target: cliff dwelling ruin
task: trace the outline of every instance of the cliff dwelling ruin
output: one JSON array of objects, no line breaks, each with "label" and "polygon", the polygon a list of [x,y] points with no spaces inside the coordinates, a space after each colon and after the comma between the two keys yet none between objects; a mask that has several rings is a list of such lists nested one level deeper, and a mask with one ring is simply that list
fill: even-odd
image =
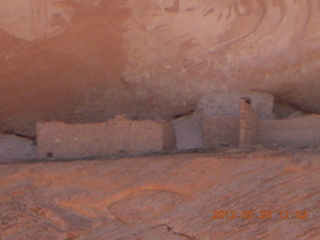
[{"label": "cliff dwelling ruin", "polygon": [[0,239],[7,240],[121,240],[231,240],[252,239],[275,240],[320,240],[320,234],[320,13],[320,0],[41,0],[0,0]]},{"label": "cliff dwelling ruin", "polygon": [[[320,114],[308,114],[294,113],[285,119],[277,119],[273,111],[274,98],[272,94],[260,92],[248,91],[244,92],[215,92],[202,97],[198,103],[195,110],[185,116],[181,116],[172,121],[132,120],[120,115],[104,123],[68,124],[61,122],[37,122],[37,142],[27,144],[20,140],[15,140],[14,136],[3,136],[2,139],[11,139],[11,149],[2,153],[3,158],[35,158],[36,151],[38,159],[64,159],[91,158],[113,156],[129,156],[153,153],[166,153],[175,150],[181,151],[190,150],[198,151],[212,149],[222,146],[227,147],[254,147],[258,145],[269,147],[279,147],[288,146],[297,148],[316,146],[320,144]],[[15,154],[24,146],[25,155],[19,155]]]}]

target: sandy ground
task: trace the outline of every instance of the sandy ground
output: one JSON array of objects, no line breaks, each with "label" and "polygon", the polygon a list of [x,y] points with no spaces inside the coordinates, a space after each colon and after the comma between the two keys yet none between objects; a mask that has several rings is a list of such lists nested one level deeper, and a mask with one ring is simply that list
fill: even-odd
[{"label": "sandy ground", "polygon": [[[68,162],[4,163],[0,164],[0,238],[4,240],[71,239],[119,239],[127,240],[150,239],[198,239],[202,240],[221,239],[273,239],[301,239],[320,240],[320,153],[296,151],[230,149],[217,152],[188,153],[167,155],[157,155],[131,158],[69,161]],[[225,211],[218,215],[215,211]]]}]

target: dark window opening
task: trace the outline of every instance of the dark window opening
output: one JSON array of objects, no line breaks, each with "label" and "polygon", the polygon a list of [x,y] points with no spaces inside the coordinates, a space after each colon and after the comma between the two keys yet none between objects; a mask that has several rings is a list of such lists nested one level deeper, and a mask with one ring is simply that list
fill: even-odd
[{"label": "dark window opening", "polygon": [[47,154],[47,158],[53,158],[53,153],[52,152],[48,152]]},{"label": "dark window opening", "polygon": [[246,103],[251,104],[251,98],[249,97],[242,97],[241,99],[245,100]]}]

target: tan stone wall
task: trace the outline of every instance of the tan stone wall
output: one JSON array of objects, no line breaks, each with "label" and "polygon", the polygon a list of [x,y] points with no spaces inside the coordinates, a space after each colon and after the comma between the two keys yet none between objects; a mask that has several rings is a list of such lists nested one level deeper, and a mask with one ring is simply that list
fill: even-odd
[{"label": "tan stone wall", "polygon": [[162,150],[172,150],[177,148],[177,144],[175,131],[173,125],[170,123],[163,123],[163,128],[162,137],[163,143]]},{"label": "tan stone wall", "polygon": [[212,147],[222,145],[237,146],[239,143],[239,117],[223,115],[218,115],[214,116],[204,116],[202,122],[202,129],[203,135],[204,147]]},{"label": "tan stone wall", "polygon": [[270,119],[274,118],[273,109],[274,98],[272,94],[260,92],[250,91],[245,91],[243,92],[215,92],[205,96],[200,100],[198,104],[196,113],[200,115],[206,116],[219,115],[228,115],[239,116],[239,100],[243,97],[251,97],[251,106],[256,112],[259,117],[263,119]]},{"label": "tan stone wall", "polygon": [[240,99],[240,129],[239,146],[243,146],[254,145],[258,143],[259,119],[253,108],[252,109],[251,104],[247,103],[244,99]]},{"label": "tan stone wall", "polygon": [[296,146],[303,146],[316,144],[320,143],[320,115],[313,114],[308,116],[291,119],[275,120],[261,120],[259,130],[259,142],[266,145],[271,145],[276,144]]},{"label": "tan stone wall", "polygon": [[182,150],[194,149],[198,149],[203,147],[203,141],[202,130],[201,125],[195,115],[191,115],[182,117],[177,119],[173,121],[172,122],[173,125],[175,130],[177,143],[177,149]]},{"label": "tan stone wall", "polygon": [[134,121],[128,120],[123,117],[117,117],[105,123],[89,124],[66,124],[62,122],[37,123],[38,154],[39,158],[43,158],[50,157],[51,153],[56,158],[73,158],[95,156],[100,156],[123,153],[132,154],[136,154],[161,151],[165,148],[169,149],[174,148],[175,142],[173,128],[169,125],[161,122],[149,121]]}]

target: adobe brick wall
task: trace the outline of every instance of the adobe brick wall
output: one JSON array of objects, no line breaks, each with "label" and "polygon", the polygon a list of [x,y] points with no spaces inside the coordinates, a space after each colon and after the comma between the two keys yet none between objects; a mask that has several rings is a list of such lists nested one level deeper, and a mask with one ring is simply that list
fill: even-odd
[{"label": "adobe brick wall", "polygon": [[303,146],[316,144],[320,144],[320,115],[313,114],[304,117],[300,117],[292,119],[272,120],[261,120],[259,130],[259,142],[265,145],[271,145],[275,144],[295,146]]},{"label": "adobe brick wall", "polygon": [[253,145],[258,144],[259,119],[253,108],[252,109],[251,104],[247,103],[244,99],[240,99],[239,103],[240,105],[240,129],[239,146],[241,147]]},{"label": "adobe brick wall", "polygon": [[245,91],[243,92],[215,92],[205,96],[198,102],[196,113],[203,116],[222,115],[228,115],[239,116],[239,100],[243,97],[251,97],[251,105],[261,119],[274,119],[273,108],[274,99],[272,94],[260,92],[252,91]]},{"label": "adobe brick wall", "polygon": [[162,139],[163,143],[162,150],[172,150],[177,149],[177,143],[175,130],[173,125],[171,124],[173,123],[165,122],[161,124],[163,125],[162,135]]},{"label": "adobe brick wall", "polygon": [[38,153],[39,158],[48,158],[52,153],[54,158],[74,158],[102,156],[113,154],[125,153],[130,154],[137,154],[161,151],[166,148],[169,149],[175,148],[175,136],[173,127],[166,123],[151,121],[132,121],[118,115],[117,117],[105,123],[89,124],[68,124],[61,122],[57,122],[37,123],[37,131]]},{"label": "adobe brick wall", "polygon": [[204,147],[208,148],[221,145],[238,146],[239,142],[239,117],[235,116],[221,115],[214,116],[204,116],[202,119],[202,127]]},{"label": "adobe brick wall", "polygon": [[201,125],[195,115],[191,115],[182,117],[171,122],[174,127],[175,132],[176,136],[177,145],[177,149],[182,150],[194,149],[198,149],[203,147],[203,139]]},{"label": "adobe brick wall", "polygon": [[245,123],[248,126],[252,124],[252,129],[244,131],[242,128],[243,139],[241,144],[250,144],[256,142],[257,138],[256,134],[254,133],[258,128],[258,119],[255,124],[254,115],[262,119],[274,119],[273,108],[274,99],[272,94],[254,91],[240,91],[238,92],[216,92],[203,96],[199,102],[193,115],[195,118],[200,120],[198,122],[202,129],[203,141],[203,146],[207,148],[220,145],[238,146],[240,141],[240,109],[239,102],[241,98],[250,98],[252,111],[248,112],[248,116],[244,117]]}]

